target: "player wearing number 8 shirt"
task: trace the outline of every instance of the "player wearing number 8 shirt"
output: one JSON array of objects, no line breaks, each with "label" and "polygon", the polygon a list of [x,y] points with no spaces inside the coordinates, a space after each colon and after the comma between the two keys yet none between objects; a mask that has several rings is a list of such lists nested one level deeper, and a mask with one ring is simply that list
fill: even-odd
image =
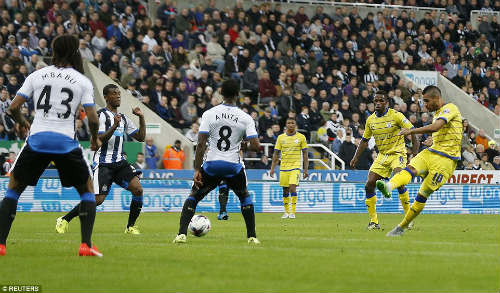
[{"label": "player wearing number 8 shirt", "polygon": [[[29,75],[17,93],[9,109],[10,114],[22,127],[30,128],[29,135],[12,167],[8,188],[0,206],[0,255],[4,255],[6,240],[16,213],[16,209],[19,197],[26,187],[36,185],[45,168],[53,161],[59,173],[61,184],[65,187],[75,186],[81,198],[79,213],[82,235],[82,241],[79,252],[80,256],[103,256],[91,242],[91,236],[96,210],[96,206],[90,168],[83,155],[82,150],[75,136],[75,117],[81,103],[87,114],[91,136],[91,150],[97,150],[101,144],[97,135],[98,127],[98,119],[95,109],[92,83],[83,74],[83,68],[78,39],[70,35],[61,35],[54,39],[52,46],[54,65],[43,68]],[[21,105],[32,99],[35,106],[35,117],[31,127],[19,110]]]},{"label": "player wearing number 8 shirt", "polygon": [[425,107],[428,111],[435,112],[432,124],[423,127],[411,129],[402,129],[398,135],[421,134],[428,134],[432,133],[433,145],[419,153],[417,156],[412,159],[408,166],[397,174],[387,183],[383,181],[377,181],[376,185],[379,190],[384,194],[390,193],[393,189],[410,182],[414,176],[419,176],[424,178],[414,202],[399,225],[389,232],[386,236],[401,236],[410,222],[422,211],[429,196],[447,182],[449,178],[453,173],[457,165],[457,161],[461,159],[462,121],[462,116],[457,106],[451,103],[445,104],[441,96],[441,92],[439,88],[435,86],[427,86],[423,92],[423,99]]},{"label": "player wearing number 8 shirt", "polygon": [[[173,243],[185,243],[188,225],[195,212],[197,204],[211,191],[217,187],[221,181],[225,180],[227,187],[232,189],[240,201],[242,214],[246,223],[248,244],[260,244],[259,240],[256,238],[254,208],[252,200],[247,189],[247,179],[240,155],[240,148],[244,135],[250,142],[250,148],[257,151],[260,147],[254,121],[250,116],[235,105],[235,101],[239,91],[238,81],[232,80],[226,80],[222,85],[223,104],[214,107],[204,113],[201,120],[195,159],[195,169],[194,182],[190,196],[185,200],[180,220],[180,226],[178,234]],[[202,166],[203,159],[208,142],[208,151]]]}]

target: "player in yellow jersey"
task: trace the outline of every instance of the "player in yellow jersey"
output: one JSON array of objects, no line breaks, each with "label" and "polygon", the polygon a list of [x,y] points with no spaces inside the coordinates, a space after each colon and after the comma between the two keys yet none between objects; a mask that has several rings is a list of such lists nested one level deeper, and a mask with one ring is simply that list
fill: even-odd
[{"label": "player in yellow jersey", "polygon": [[461,114],[457,106],[451,103],[445,104],[441,96],[441,92],[437,86],[427,86],[423,92],[423,98],[426,109],[431,112],[435,112],[432,124],[423,127],[411,129],[402,129],[399,134],[402,135],[432,133],[433,142],[432,146],[424,150],[411,160],[410,164],[403,170],[397,174],[387,183],[383,181],[377,181],[376,185],[379,190],[384,194],[390,193],[392,190],[410,182],[414,176],[420,176],[424,179],[417,196],[414,202],[402,221],[391,231],[387,233],[387,236],[399,236],[403,234],[404,230],[413,219],[423,210],[426,201],[429,196],[447,182],[455,169],[458,161],[461,157],[462,121]]},{"label": "player in yellow jersey", "polygon": [[[274,177],[274,171],[279,159],[279,155],[281,152],[280,175],[280,184],[283,188],[283,200],[285,211],[282,217],[284,219],[286,218],[295,219],[295,214],[297,199],[297,193],[296,188],[299,184],[300,170],[302,166],[302,161],[301,156],[303,159],[303,177],[304,179],[308,177],[308,155],[307,148],[308,148],[305,136],[295,131],[297,126],[295,119],[289,117],[286,122],[286,132],[278,136],[273,155],[270,173],[271,177]],[[289,206],[291,203],[291,209],[289,212]]]},{"label": "player in yellow jersey", "polygon": [[[404,137],[399,135],[400,130],[413,128],[413,126],[403,114],[397,111],[388,108],[388,99],[385,91],[378,91],[374,97],[375,112],[369,116],[366,122],[365,129],[362,140],[358,147],[354,156],[350,163],[351,169],[355,167],[360,156],[368,145],[368,141],[373,135],[378,150],[378,154],[377,158],[373,163],[369,171],[367,181],[365,185],[366,198],[365,201],[370,218],[367,230],[379,230],[380,228],[376,211],[376,207],[377,199],[375,191],[375,185],[378,180],[389,178],[392,173],[396,173],[402,170],[406,165],[407,159],[407,155]],[[398,187],[399,198],[405,213],[409,208],[409,195],[405,186]],[[414,154],[418,151],[418,142],[415,135],[411,136]],[[391,197],[389,192],[386,197]]]}]

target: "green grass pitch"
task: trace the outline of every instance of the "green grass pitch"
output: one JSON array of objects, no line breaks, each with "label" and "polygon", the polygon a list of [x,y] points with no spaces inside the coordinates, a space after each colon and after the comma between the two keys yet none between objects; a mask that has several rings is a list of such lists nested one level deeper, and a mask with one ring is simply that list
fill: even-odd
[{"label": "green grass pitch", "polygon": [[212,230],[207,236],[200,238],[188,236],[188,244],[176,245],[171,243],[177,231],[179,213],[143,213],[139,219],[142,236],[123,234],[128,215],[124,213],[98,213],[94,230],[94,241],[104,255],[104,259],[77,257],[80,237],[79,219],[75,219],[71,224],[69,233],[62,235],[55,234],[54,227],[58,213],[18,213],[7,244],[7,256],[0,258],[0,284],[39,284],[45,292],[345,292],[498,292],[500,287],[500,217],[496,215],[422,215],[417,218],[415,230],[409,231],[401,238],[394,239],[385,237],[385,233],[398,223],[402,214],[379,214],[384,232],[365,231],[368,219],[366,214],[298,214],[295,220],[282,220],[279,214],[256,214],[257,234],[263,245],[251,248],[247,243],[243,219],[240,214],[230,214],[230,221],[216,221],[216,214],[206,214],[212,222]]}]

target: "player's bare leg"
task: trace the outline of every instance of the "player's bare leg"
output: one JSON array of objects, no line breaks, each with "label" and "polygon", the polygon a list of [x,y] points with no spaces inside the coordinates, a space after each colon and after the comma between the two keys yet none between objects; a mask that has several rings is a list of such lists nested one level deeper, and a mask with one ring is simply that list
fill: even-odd
[{"label": "player's bare leg", "polygon": [[81,201],[79,205],[79,216],[81,225],[81,229],[82,243],[80,247],[79,254],[81,256],[95,256],[102,257],[102,255],[94,245],[92,245],[91,239],[96,213],[96,198],[94,194],[93,183],[92,178],[89,176],[87,183],[75,187],[80,195]]},{"label": "player's bare leg", "polygon": [[289,185],[290,199],[290,210],[289,217],[290,219],[294,219],[296,218],[295,215],[297,200],[297,195],[296,186],[295,184],[291,184]]},{"label": "player's bare leg", "polygon": [[143,203],[143,190],[142,186],[138,177],[134,177],[129,183],[128,189],[132,194],[132,199],[131,201],[128,222],[125,232],[127,234],[132,234],[136,235],[140,234],[139,228],[135,225],[136,221],[140,214],[142,209]]},{"label": "player's bare leg", "polygon": [[16,214],[18,200],[20,196],[27,186],[23,183],[20,182],[12,175],[9,180],[8,188],[4,197],[4,198],[0,204],[0,255],[5,255],[6,251],[6,241]]},{"label": "player's bare leg", "polygon": [[[71,220],[79,215],[80,207],[80,203],[79,203],[71,210],[65,215],[61,217],[59,217],[56,221],[56,227],[55,229],[57,233],[62,234],[66,233],[69,229],[69,222],[71,222]],[[96,196],[95,194],[96,207],[101,205],[105,200],[107,194],[97,194]]]},{"label": "player's bare leg", "polygon": [[377,196],[376,198],[375,185],[377,180],[383,179],[383,177],[376,173],[370,171],[368,175],[367,181],[365,184],[365,191],[366,195],[365,202],[368,212],[370,219],[370,221],[367,227],[368,230],[380,230],[380,227],[376,210]]},{"label": "player's bare leg", "polygon": [[289,217],[289,209],[290,199],[289,188],[287,187],[283,187],[283,199],[284,209],[285,211],[281,218],[284,219],[285,219]]},{"label": "player's bare leg", "polygon": [[[405,185],[404,185],[397,188],[399,196],[399,199],[405,215],[408,211],[410,207],[409,197],[409,193]],[[403,169],[398,167],[393,170],[394,174],[400,173]],[[408,229],[412,229],[414,225],[413,221],[408,225]]]}]

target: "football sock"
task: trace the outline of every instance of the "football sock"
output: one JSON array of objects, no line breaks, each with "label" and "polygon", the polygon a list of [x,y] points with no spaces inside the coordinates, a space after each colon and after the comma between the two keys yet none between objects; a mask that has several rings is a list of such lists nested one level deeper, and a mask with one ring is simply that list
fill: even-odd
[{"label": "football sock", "polygon": [[135,223],[137,219],[141,212],[143,204],[143,196],[133,196],[131,202],[129,216],[128,221],[127,228],[135,225]]},{"label": "football sock", "polygon": [[77,204],[74,208],[65,215],[64,214],[63,219],[69,222],[75,217],[79,215],[80,204]]},{"label": "football sock", "polygon": [[184,203],[180,219],[180,225],[178,234],[187,234],[187,229],[192,217],[194,216],[197,204],[197,202],[195,198],[191,196],[189,197],[188,197]]},{"label": "football sock", "polygon": [[410,206],[409,199],[409,193],[406,187],[403,186],[398,188],[399,196],[400,201],[404,211],[405,216],[408,211]]},{"label": "football sock", "polygon": [[410,222],[414,220],[423,209],[424,209],[427,198],[424,197],[420,195],[417,195],[417,196],[410,209],[409,209],[401,223],[399,225],[402,229],[407,228]]},{"label": "football sock", "polygon": [[244,218],[247,230],[247,238],[252,237],[256,237],[255,225],[255,221],[254,206],[252,202],[251,196],[246,196],[243,200],[239,200],[241,201],[241,211]]},{"label": "football sock", "polygon": [[81,201],[79,205],[80,209],[79,210],[79,216],[81,225],[81,229],[82,243],[86,243],[90,247],[92,247],[91,240],[92,232],[96,214],[96,209],[95,194],[87,192],[81,195]]},{"label": "football sock", "polygon": [[411,171],[407,168],[405,168],[398,173],[393,176],[388,183],[387,182],[389,191],[391,191],[396,188],[406,185],[411,181],[414,176]]},{"label": "football sock", "polygon": [[376,208],[377,198],[375,193],[372,193],[368,194],[367,192],[365,202],[368,212],[370,218],[370,222],[374,222],[374,223],[378,224],[378,219],[376,211]]},{"label": "football sock", "polygon": [[285,213],[289,213],[289,206],[290,198],[288,193],[283,193],[283,201],[285,212]]},{"label": "football sock", "polygon": [[12,223],[16,215],[17,205],[20,194],[11,189],[7,189],[6,194],[4,198],[0,204],[0,244],[5,245],[9,233],[11,228]]},{"label": "football sock", "polygon": [[293,192],[289,195],[291,195],[290,200],[291,198],[291,214],[295,214],[297,201],[297,193],[295,192]]},{"label": "football sock", "polygon": [[220,206],[220,213],[226,212],[226,210],[228,199],[228,194],[229,192],[226,185],[221,185],[220,189],[219,190],[219,197],[218,195]]}]

